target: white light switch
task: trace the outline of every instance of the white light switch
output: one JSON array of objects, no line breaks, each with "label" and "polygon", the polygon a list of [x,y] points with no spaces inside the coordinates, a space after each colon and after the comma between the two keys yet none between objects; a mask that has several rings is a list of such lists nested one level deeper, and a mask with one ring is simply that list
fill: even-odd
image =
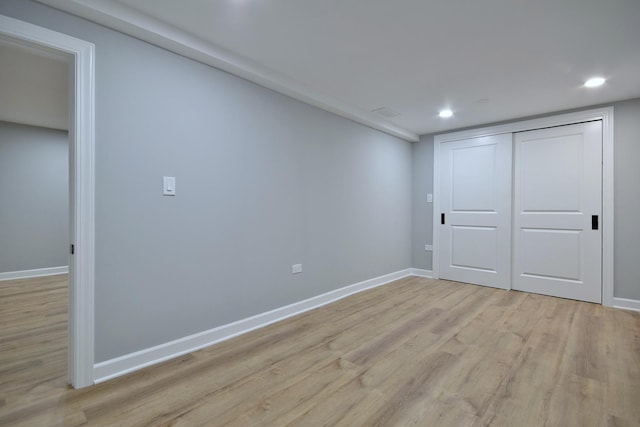
[{"label": "white light switch", "polygon": [[428,203],[432,203],[433,201],[433,197],[432,193],[428,193],[427,196],[427,201]]},{"label": "white light switch", "polygon": [[294,264],[296,265],[292,265],[292,274],[297,274],[302,272],[302,264]]},{"label": "white light switch", "polygon": [[176,194],[176,181],[175,177],[165,177],[167,176],[163,177],[163,195],[168,196],[175,196]]}]

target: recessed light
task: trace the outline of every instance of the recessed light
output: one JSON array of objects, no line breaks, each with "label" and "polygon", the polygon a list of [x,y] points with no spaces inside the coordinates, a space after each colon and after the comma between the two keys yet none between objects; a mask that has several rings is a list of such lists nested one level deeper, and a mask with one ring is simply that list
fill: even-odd
[{"label": "recessed light", "polygon": [[453,112],[452,111],[448,109],[444,109],[439,112],[439,117],[444,118],[448,118],[452,116],[453,114]]},{"label": "recessed light", "polygon": [[588,79],[584,84],[585,87],[591,88],[600,86],[604,84],[606,80],[605,78],[599,77],[595,77]]}]

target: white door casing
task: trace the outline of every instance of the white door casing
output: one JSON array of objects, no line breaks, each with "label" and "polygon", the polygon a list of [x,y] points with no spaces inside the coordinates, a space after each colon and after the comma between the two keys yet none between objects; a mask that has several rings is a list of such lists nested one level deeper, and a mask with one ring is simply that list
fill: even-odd
[{"label": "white door casing", "polygon": [[513,289],[598,303],[602,301],[601,291],[602,241],[601,223],[602,213],[602,128],[600,120],[579,124],[515,133],[514,204]]},{"label": "white door casing", "polygon": [[440,148],[440,212],[435,212],[441,222],[439,237],[439,273],[441,278],[508,289],[510,284],[511,268],[511,183],[512,157],[512,134],[504,134],[456,141],[443,144]]},{"label": "white door casing", "polygon": [[76,388],[86,387],[94,383],[94,228],[94,87],[94,67],[95,47],[92,43],[9,17],[0,14],[0,37],[5,37],[19,44],[34,45],[39,48],[52,49],[57,52],[70,55],[70,67],[72,75],[70,79],[70,124],[69,128],[70,144],[70,183],[73,187],[70,194],[71,208],[70,212],[71,226],[70,241],[75,247],[75,253],[69,265],[69,318],[68,373],[69,383]]}]

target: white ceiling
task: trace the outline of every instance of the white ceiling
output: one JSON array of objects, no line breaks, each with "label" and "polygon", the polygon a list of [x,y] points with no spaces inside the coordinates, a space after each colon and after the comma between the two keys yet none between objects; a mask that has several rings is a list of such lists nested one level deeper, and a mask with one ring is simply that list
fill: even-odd
[{"label": "white ceiling", "polygon": [[8,38],[0,38],[0,120],[5,121],[63,130],[68,130],[68,103],[69,93],[68,89],[69,77],[67,58],[24,44],[19,44]]},{"label": "white ceiling", "polygon": [[[640,96],[640,0],[630,0],[245,0],[40,0],[46,3],[85,17],[226,70],[297,98],[409,140],[415,140],[417,134],[430,133]],[[585,79],[597,75],[607,77],[607,83],[599,89],[587,89],[581,86]],[[398,117],[384,118],[369,111],[384,107],[399,113]],[[455,116],[445,120],[437,117],[438,109],[450,107]]]}]

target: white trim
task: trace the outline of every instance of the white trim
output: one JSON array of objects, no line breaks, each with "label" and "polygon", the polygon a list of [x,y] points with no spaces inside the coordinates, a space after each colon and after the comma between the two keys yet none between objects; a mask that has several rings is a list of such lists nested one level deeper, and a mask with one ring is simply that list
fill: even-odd
[{"label": "white trim", "polygon": [[613,114],[613,107],[605,107],[603,108],[591,109],[539,118],[492,126],[471,129],[467,130],[451,132],[434,136],[434,142],[437,143],[449,142],[464,139],[488,136],[507,133],[512,133],[578,123],[602,119],[606,116]]},{"label": "white trim", "polygon": [[69,131],[73,156],[72,168],[72,217],[74,221],[71,228],[71,241],[75,246],[75,255],[70,264],[69,283],[70,294],[69,315],[69,382],[77,388],[93,385],[94,342],[94,92],[94,45],[88,42],[8,17],[0,15],[0,36],[10,37],[19,42],[24,41],[65,53],[71,56],[71,66],[74,74],[71,78],[73,91],[70,113],[71,122]]},{"label": "white trim", "polygon": [[602,304],[606,306],[614,306],[613,290],[614,286],[614,133],[613,129],[614,111],[613,107],[599,108],[504,124],[448,133],[434,136],[434,143],[433,236],[433,278],[439,278],[439,214],[440,210],[439,193],[440,180],[439,175],[439,144],[463,139],[510,133],[578,123],[602,119],[603,145],[603,213],[602,217],[603,239],[602,278]]},{"label": "white trim", "polygon": [[441,210],[440,205],[440,142],[437,142],[434,137],[433,178],[432,219],[432,275],[434,279],[439,279],[439,236],[440,214]]},{"label": "white trim", "polygon": [[415,269],[410,268],[381,276],[347,286],[301,301],[263,313],[244,319],[166,343],[95,364],[94,371],[95,382],[99,383],[197,350],[285,319],[325,305],[359,292],[386,284],[399,279],[413,275]]},{"label": "white trim", "polygon": [[56,275],[68,273],[68,266],[60,266],[54,267],[35,269],[0,273],[0,281],[28,278]]},{"label": "white trim", "polygon": [[433,272],[430,270],[414,268],[411,268],[411,275],[414,276],[425,278],[433,278]]},{"label": "white trim", "polygon": [[196,37],[114,0],[85,0],[81,2],[76,0],[38,0],[39,2],[90,20],[176,53],[225,71],[285,95],[362,124],[408,141],[416,142],[420,139],[417,134],[383,119],[373,113],[345,103],[334,97],[324,94],[286,76],[211,43]]},{"label": "white trim", "polygon": [[603,154],[602,187],[603,185],[602,202],[603,249],[602,256],[602,304],[605,306],[613,306],[614,302],[614,207],[614,137],[614,110],[612,106],[602,111]]},{"label": "white trim", "polygon": [[636,311],[640,312],[640,300],[613,297],[612,306],[615,308]]}]

